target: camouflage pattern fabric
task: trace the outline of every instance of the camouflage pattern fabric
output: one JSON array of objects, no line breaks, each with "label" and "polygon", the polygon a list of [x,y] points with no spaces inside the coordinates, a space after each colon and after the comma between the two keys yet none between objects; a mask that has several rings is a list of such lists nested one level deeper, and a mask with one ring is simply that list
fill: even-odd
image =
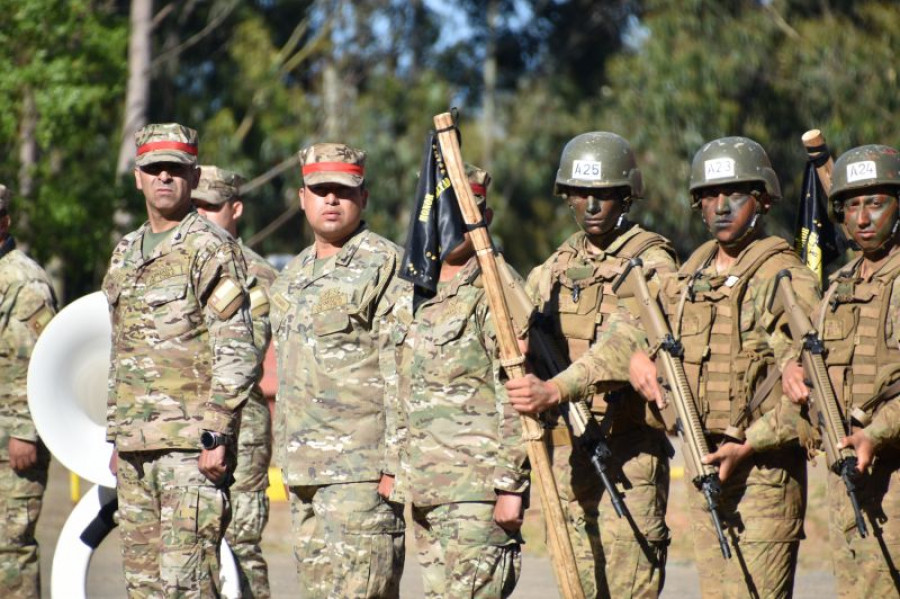
[{"label": "camouflage pattern fabric", "polygon": [[806,509],[807,476],[804,451],[795,445],[754,454],[742,463],[723,485],[719,505],[725,531],[733,554],[731,559],[725,559],[722,555],[704,496],[691,487],[688,493],[689,514],[696,562],[700,574],[701,592],[704,597],[736,597],[785,598],[792,597],[799,544],[803,534],[802,524]]},{"label": "camouflage pattern fabric", "polygon": [[396,474],[399,459],[396,435],[397,354],[394,333],[395,322],[410,320],[411,287],[396,276],[401,250],[396,245],[367,230],[363,224],[338,253],[315,269],[315,247],[307,248],[288,265],[271,287],[271,318],[277,353],[279,380],[276,420],[282,430],[276,430],[277,460],[283,470],[285,483],[289,486],[312,485],[379,480],[382,473]]},{"label": "camouflage pattern fabric", "polygon": [[[201,172],[197,187],[191,191],[191,198],[212,205],[221,205],[232,199],[239,199],[240,187],[246,183],[245,179],[238,174],[212,165],[203,165],[199,167]],[[249,249],[242,245],[245,252]]]},{"label": "camouflage pattern fabric", "polygon": [[268,574],[268,566],[261,549],[262,534],[269,518],[269,499],[263,489],[259,491],[249,491],[231,492],[232,516],[225,533],[225,537],[236,561],[240,582],[242,599],[268,599],[271,595]]},{"label": "camouflage pattern fabric", "polygon": [[[869,537],[862,540],[856,528],[853,510],[847,498],[844,485],[833,472],[828,474],[829,535],[832,552],[833,568],[837,582],[838,596],[842,599],[857,597],[888,597],[900,594],[900,496],[900,397],[896,397],[877,407],[872,422],[863,430],[876,446],[875,459],[858,493],[860,502],[869,530]],[[886,315],[888,321],[879,330],[894,333],[889,343],[900,345],[900,282],[900,276],[888,287],[889,291],[873,300],[884,306],[888,301]],[[877,372],[876,378],[887,383],[891,380],[888,372]],[[858,331],[841,332],[849,339],[857,339]],[[831,310],[824,300],[819,310]],[[826,338],[826,348],[834,349],[832,343]],[[854,315],[853,323],[858,323],[858,316]],[[836,389],[840,396],[843,386]],[[848,403],[844,396],[844,407]]]},{"label": "camouflage pattern fabric", "polygon": [[408,439],[404,446],[404,464],[399,483],[415,506],[426,506],[473,501],[495,501],[497,491],[523,493],[527,490],[529,474],[519,415],[507,401],[507,394],[501,378],[501,365],[485,292],[480,282],[477,260],[473,257],[451,281],[439,284],[436,296],[423,302],[418,308],[407,337],[405,350],[411,358],[408,373],[411,391],[402,398]]},{"label": "camouflage pattern fabric", "polygon": [[139,167],[158,162],[168,162],[193,165],[197,164],[198,142],[198,136],[196,130],[174,123],[165,123],[161,124],[150,124],[143,127],[135,133],[135,141],[137,149],[135,164]]},{"label": "camouflage pattern fabric", "polygon": [[142,237],[149,231],[149,223],[126,236],[115,249],[102,287],[110,304],[113,334],[107,419],[107,440],[115,443],[119,452],[164,449],[199,449],[200,434],[203,429],[235,434],[237,423],[236,411],[246,401],[259,374],[261,357],[254,345],[245,285],[245,268],[239,247],[225,232],[191,211],[165,240],[145,259],[141,252]]},{"label": "camouflage pattern fabric", "polygon": [[366,152],[351,147],[340,143],[318,143],[301,150],[298,154],[300,159],[304,185],[313,186],[328,183],[334,183],[356,188],[364,183]]},{"label": "camouflage pattern fabric", "polygon": [[[40,266],[15,247],[13,239],[9,236],[0,248],[0,368],[3,374],[0,384],[0,504],[6,517],[0,520],[0,595],[13,598],[40,598],[39,554],[35,531],[47,478],[50,454],[39,440],[28,409],[26,391],[27,372],[30,355],[39,335],[56,311],[56,300],[48,277]],[[9,465],[8,443],[12,437],[37,444],[38,462],[26,472],[17,473]]]},{"label": "camouflage pattern fabric", "polygon": [[425,507],[413,507],[412,512],[417,548],[417,555],[422,571],[426,599],[499,599],[508,597],[513,593],[521,572],[521,546],[519,540],[508,533],[493,521],[493,502],[464,502]]},{"label": "camouflage pattern fabric", "polygon": [[300,583],[300,598],[308,599],[378,598],[395,599],[399,597],[399,585],[403,571],[405,550],[403,508],[402,504],[385,501],[377,492],[377,482],[358,482],[327,485],[290,487],[294,547]]},{"label": "camouflage pattern fabric", "polygon": [[[387,504],[374,492],[382,473],[395,474],[399,467],[397,407],[397,325],[410,320],[412,290],[408,284],[396,277],[401,248],[360,226],[337,254],[316,265],[314,245],[306,249],[288,265],[271,287],[271,317],[276,346],[280,388],[276,405],[276,448],[285,483],[294,489],[295,553],[304,586],[314,580],[359,592],[342,592],[311,588],[310,597],[395,596],[394,586],[403,566],[403,523],[401,506]],[[361,580],[371,568],[373,573],[369,581]]]},{"label": "camouflage pattern fabric", "polygon": [[[234,474],[235,482],[230,489],[233,508],[231,521],[226,529],[225,536],[234,554],[241,581],[242,597],[246,599],[263,599],[271,596],[268,578],[268,567],[262,552],[261,543],[263,532],[269,517],[269,501],[265,494],[268,483],[268,470],[272,453],[272,436],[271,418],[267,402],[260,389],[257,381],[246,404],[242,407],[237,449],[237,464]],[[268,314],[268,290],[278,273],[264,258],[241,243],[241,248],[247,264],[254,342],[261,355],[265,353],[271,336]]]},{"label": "camouflage pattern fabric", "polygon": [[127,594],[131,599],[158,598],[210,598],[219,596],[219,544],[231,510],[227,493],[213,486],[197,468],[199,451],[139,451],[119,453],[117,485],[119,523]]},{"label": "camouflage pattern fabric", "polygon": [[[722,558],[702,494],[692,489],[688,493],[691,507],[695,550],[704,596],[790,597],[799,542],[803,535],[803,520],[806,508],[806,468],[801,444],[806,445],[811,425],[785,396],[777,394],[774,404],[765,403],[751,414],[745,437],[755,451],[724,484],[721,498],[723,525],[736,554],[736,559],[726,560]],[[740,338],[724,348],[709,341],[709,336],[717,334],[716,323],[677,322],[677,304],[683,290],[672,278],[663,285],[673,329],[680,330],[685,349],[686,370],[693,391],[702,403],[704,393],[712,389],[706,365],[717,359],[716,352],[750,348],[759,356],[770,355],[774,367],[780,368],[790,357],[792,343],[784,314],[769,313],[767,306],[773,290],[774,274],[786,268],[790,270],[795,294],[802,308],[810,312],[819,298],[818,286],[812,273],[785,244],[765,260],[756,271],[742,278],[732,274],[741,270],[762,240],[757,240],[745,248],[727,272],[719,273],[701,252],[715,253],[714,244],[705,244],[687,261],[679,274],[680,282],[692,278],[695,292],[687,301],[701,311],[719,289],[743,285],[738,312],[730,316],[739,324]],[[728,388],[731,404],[745,405],[754,389],[736,385]],[[693,370],[689,363],[699,355],[701,366]],[[689,266],[696,263],[699,257],[703,266],[694,273]],[[721,441],[721,435],[710,438],[711,446]],[[708,346],[705,357],[699,354]],[[733,354],[730,363],[737,362]]]},{"label": "camouflage pattern fabric", "polygon": [[[665,520],[669,483],[669,454],[671,447],[662,432],[645,424],[645,403],[631,388],[620,388],[628,378],[628,360],[637,347],[625,337],[616,337],[616,341],[599,344],[553,379],[565,399],[586,399],[611,435],[609,442],[613,455],[609,470],[641,533],[637,536],[626,519],[618,517],[595,471],[585,455],[568,444],[552,448],[553,466],[564,507],[583,588],[587,597],[656,597],[662,590],[669,533]],[[569,346],[566,326],[560,324],[560,310],[591,321],[577,331],[579,343],[593,342],[594,335],[616,330],[618,321],[638,327],[637,310],[621,301],[614,307],[607,307],[610,279],[623,271],[627,261],[620,253],[625,243],[643,230],[635,224],[604,251],[590,251],[583,231],[572,236],[544,263],[529,274],[527,289],[539,312],[552,322],[558,346]],[[661,245],[651,246],[640,254],[655,289],[658,285],[658,272],[673,273],[676,269],[669,243],[661,238]],[[593,402],[595,389],[616,389],[617,399],[611,405],[604,401]],[[580,302],[569,301],[573,291],[566,285],[578,269],[585,274],[579,279]],[[597,314],[589,304],[592,299],[602,306]],[[562,261],[566,263],[565,272],[558,272]]]}]

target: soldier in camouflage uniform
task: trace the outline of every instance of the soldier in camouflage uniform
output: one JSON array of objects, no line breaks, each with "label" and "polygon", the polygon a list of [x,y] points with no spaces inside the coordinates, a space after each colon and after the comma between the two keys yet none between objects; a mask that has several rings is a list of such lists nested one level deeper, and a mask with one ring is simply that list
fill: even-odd
[{"label": "soldier in camouflage uniform", "polygon": [[4,372],[0,405],[0,496],[4,517],[0,522],[0,596],[13,599],[37,599],[41,596],[38,544],[34,536],[46,484],[50,455],[38,436],[27,405],[26,379],[30,355],[38,336],[56,312],[57,302],[48,277],[42,268],[18,249],[10,231],[10,191],[0,184],[0,363]]},{"label": "soldier in camouflage uniform", "polygon": [[[245,599],[265,599],[271,596],[268,577],[268,568],[260,546],[263,532],[269,517],[269,499],[265,492],[268,485],[268,472],[272,451],[272,436],[271,418],[267,401],[257,381],[247,402],[242,408],[237,448],[237,465],[234,473],[235,483],[231,486],[232,518],[224,535],[235,557],[241,583],[241,596]],[[202,166],[198,187],[192,191],[191,197],[199,213],[237,239],[246,260],[251,313],[255,345],[261,354],[266,353],[271,337],[268,291],[278,272],[261,256],[243,244],[237,236],[237,224],[243,213],[244,204],[238,193],[245,180],[235,173],[213,166]]]},{"label": "soldier in camouflage uniform", "polygon": [[117,472],[120,528],[127,590],[130,597],[218,597],[219,547],[231,511],[227,488],[240,410],[259,375],[260,355],[253,342],[244,262],[239,246],[228,234],[199,215],[192,206],[190,192],[198,181],[196,132],[175,123],[146,126],[137,132],[136,185],[144,194],[149,221],[122,239],[115,249],[102,287],[110,304],[113,331],[106,438],[117,448],[110,466]]},{"label": "soldier in camouflage uniform", "polygon": [[365,153],[340,143],[317,143],[300,152],[304,182],[299,199],[316,241],[288,264],[270,289],[271,319],[277,354],[279,386],[276,408],[276,451],[290,495],[296,556],[303,598],[398,597],[404,557],[403,505],[389,500],[399,461],[396,437],[397,345],[395,326],[410,319],[411,287],[396,276],[400,261],[400,247],[368,230],[361,217],[369,195],[364,185]]},{"label": "soldier in camouflage uniform", "polygon": [[[544,418],[555,427],[547,431],[560,495],[565,501],[570,535],[577,558],[582,585],[587,597],[657,597],[663,586],[668,532],[665,521],[669,483],[669,459],[672,449],[661,424],[630,385],[624,360],[617,372],[608,367],[606,373],[588,372],[578,360],[620,318],[636,324],[637,308],[622,304],[611,287],[630,259],[639,257],[657,284],[657,273],[672,273],[677,269],[674,249],[668,240],[626,220],[633,200],[641,197],[643,190],[641,175],[628,142],[614,133],[592,132],[577,136],[564,147],[554,191],[566,200],[580,229],[528,277],[527,289],[545,325],[573,365],[546,383],[533,375],[507,383],[511,403],[523,413],[538,413],[549,409]],[[627,519],[618,517],[585,452],[575,451],[556,406],[560,401],[585,400],[602,423],[613,455],[611,471],[640,532],[636,535]],[[600,359],[603,366],[612,366],[614,353],[631,356],[631,345],[624,352],[614,343],[605,343],[589,360]]]},{"label": "soldier in camouflage uniform", "polygon": [[[880,144],[853,148],[838,158],[834,165],[830,196],[835,220],[841,223],[863,254],[833,275],[828,289],[813,318],[826,347],[825,363],[845,416],[852,423],[854,432],[844,443],[857,449],[859,471],[865,472],[871,463],[871,471],[863,479],[857,494],[873,538],[861,538],[855,524],[855,516],[841,481],[829,471],[829,529],[835,575],[840,598],[900,596],[900,406],[900,206],[900,151]],[[791,398],[805,402],[809,390],[799,385]],[[800,370],[800,365],[793,361],[788,367]]]},{"label": "soldier in camouflage uniform", "polygon": [[[780,372],[791,357],[791,342],[785,314],[769,312],[775,274],[786,268],[790,271],[795,294],[803,309],[809,311],[819,298],[817,281],[784,240],[763,234],[761,220],[781,194],[778,179],[762,146],[745,137],[726,137],[705,144],[694,157],[690,185],[694,208],[699,210],[714,239],[697,248],[675,276],[664,280],[662,296],[673,332],[682,340],[684,368],[699,409],[700,419],[713,451],[703,462],[718,465],[722,488],[720,506],[725,532],[735,555],[728,561],[722,556],[705,500],[700,492],[689,491],[693,541],[704,597],[791,597],[806,504],[805,446],[812,443],[812,428],[782,390],[803,381],[802,374]],[[632,386],[662,407],[665,403],[655,365],[643,351],[631,357]],[[691,480],[697,473],[686,472],[686,479]]]},{"label": "soldier in camouflage uniform", "polygon": [[[523,496],[528,486],[528,472],[519,416],[509,405],[501,379],[501,368],[495,332],[472,243],[468,237],[447,255],[442,265],[437,294],[419,305],[405,342],[410,392],[402,394],[404,419],[407,429],[402,480],[398,483],[412,502],[412,512],[426,598],[497,598],[510,596],[517,582],[521,564],[519,528],[522,522]],[[492,219],[484,205],[489,176],[484,170],[469,168],[469,178],[487,223]]]}]

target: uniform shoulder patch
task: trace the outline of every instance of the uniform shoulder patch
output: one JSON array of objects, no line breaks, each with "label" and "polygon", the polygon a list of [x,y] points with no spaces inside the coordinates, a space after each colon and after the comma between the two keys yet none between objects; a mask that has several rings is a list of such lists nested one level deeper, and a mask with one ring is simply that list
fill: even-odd
[{"label": "uniform shoulder patch", "polygon": [[225,277],[220,281],[213,291],[207,303],[207,305],[219,319],[224,320],[228,319],[239,309],[243,302],[244,293],[242,287],[236,282],[230,278]]},{"label": "uniform shoulder patch", "polygon": [[55,314],[48,306],[43,305],[36,313],[29,318],[28,323],[29,328],[31,329],[35,336],[39,336]]},{"label": "uniform shoulder patch", "polygon": [[259,317],[269,315],[270,305],[268,295],[262,286],[256,286],[251,289],[249,295],[250,299],[251,313],[252,317]]}]

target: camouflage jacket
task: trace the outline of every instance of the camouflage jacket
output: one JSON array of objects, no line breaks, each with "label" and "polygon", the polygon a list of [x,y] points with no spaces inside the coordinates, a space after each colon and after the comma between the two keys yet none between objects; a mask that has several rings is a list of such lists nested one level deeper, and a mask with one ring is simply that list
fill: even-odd
[{"label": "camouflage jacket", "polygon": [[248,297],[245,288],[245,267],[239,246],[223,231],[192,211],[175,228],[173,232],[145,260],[141,250],[143,236],[149,229],[148,223],[123,238],[115,249],[102,287],[110,304],[113,334],[107,417],[107,439],[115,443],[119,451],[170,449],[200,449],[200,435],[203,429],[235,434],[237,422],[236,412],[243,405],[259,375],[261,357],[253,343]]},{"label": "camouflage jacket", "polygon": [[606,412],[602,395],[594,398],[595,393],[618,389],[624,402],[615,413],[633,423],[645,422],[645,411],[628,382],[628,360],[637,347],[625,337],[615,336],[593,351],[593,355],[582,358],[598,336],[624,322],[640,327],[636,316],[638,311],[632,300],[620,300],[611,288],[626,267],[629,259],[640,256],[654,289],[658,289],[659,273],[675,273],[677,266],[674,249],[669,241],[658,235],[647,232],[635,224],[625,231],[603,251],[589,251],[585,232],[576,233],[560,246],[550,258],[531,272],[527,281],[527,290],[538,311],[550,325],[559,347],[568,347],[571,366],[552,379],[559,389],[563,401],[583,399],[593,404],[593,410],[599,413]]},{"label": "camouflage jacket", "polygon": [[863,409],[873,420],[863,429],[879,448],[886,446],[900,447],[900,394],[889,394],[878,405],[870,405],[882,391],[900,379],[900,250],[896,250],[878,269],[865,279],[860,276],[862,257],[836,272],[822,302],[815,313],[814,324],[819,330],[826,347],[826,366],[845,414],[855,407]]},{"label": "camouflage jacket", "polygon": [[[235,481],[231,488],[232,491],[264,491],[268,485],[268,468],[271,460],[272,448],[272,424],[267,400],[262,394],[258,378],[255,383],[247,403],[242,407],[237,450],[237,467],[234,473]],[[247,286],[249,291],[254,340],[254,344],[262,356],[267,351],[271,337],[268,292],[278,273],[264,258],[240,242],[241,247],[247,266]]]},{"label": "camouflage jacket", "polygon": [[496,500],[496,491],[524,492],[528,484],[528,472],[520,418],[508,402],[501,375],[501,366],[492,322],[477,262],[474,257],[450,282],[440,284],[435,297],[425,301],[418,307],[406,341],[409,363],[410,392],[402,397],[407,438],[404,444],[402,473],[398,484],[415,505],[435,505],[454,502]]},{"label": "camouflage jacket", "polygon": [[0,388],[0,461],[8,461],[8,443],[10,437],[31,441],[37,441],[37,433],[29,412],[26,391],[26,381],[30,355],[40,333],[56,312],[57,302],[49,279],[42,268],[22,252],[15,249],[13,239],[8,237],[0,252],[0,338],[0,366],[4,374]]},{"label": "camouflage jacket", "polygon": [[775,275],[785,269],[790,270],[792,287],[802,308],[809,313],[820,298],[819,286],[812,271],[805,267],[787,243],[777,237],[766,237],[755,241],[745,248],[726,272],[718,273],[714,263],[718,245],[710,240],[692,254],[675,277],[667,277],[662,286],[670,325],[683,344],[685,370],[706,429],[722,433],[725,426],[714,419],[719,415],[721,422],[737,425],[742,418],[747,441],[757,451],[775,449],[798,439],[808,445],[813,434],[809,423],[781,391],[781,382],[778,378],[763,402],[748,412],[748,405],[769,376],[777,376],[793,352],[787,318],[782,311],[771,313],[768,305],[774,289]]},{"label": "camouflage jacket", "polygon": [[275,423],[277,461],[283,469],[286,485],[295,486],[378,480],[382,473],[396,474],[399,463],[397,440],[397,323],[411,320],[411,285],[396,276],[402,249],[368,230],[363,223],[337,254],[316,265],[315,247],[311,245],[290,262],[271,287],[271,319],[277,354],[279,387]]}]

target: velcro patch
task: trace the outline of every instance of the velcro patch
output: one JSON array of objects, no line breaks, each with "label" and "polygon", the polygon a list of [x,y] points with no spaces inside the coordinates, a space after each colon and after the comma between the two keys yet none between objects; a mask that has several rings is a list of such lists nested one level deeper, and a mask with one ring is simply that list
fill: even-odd
[{"label": "velcro patch", "polygon": [[705,161],[704,165],[705,169],[705,180],[717,179],[735,176],[735,161],[731,158],[718,158]]},{"label": "velcro patch", "polygon": [[225,320],[231,317],[240,307],[243,302],[243,291],[242,287],[230,278],[223,278],[215,288],[207,304],[208,306],[219,319]]},{"label": "velcro patch", "polygon": [[54,315],[53,311],[48,306],[44,305],[28,320],[28,326],[36,336],[39,336]]},{"label": "velcro patch", "polygon": [[256,286],[249,293],[251,309],[251,316],[256,317],[265,316],[269,314],[270,307],[268,295],[262,287]]},{"label": "velcro patch", "polygon": [[598,181],[602,180],[601,162],[597,161],[583,160],[573,160],[571,179]]},{"label": "velcro patch", "polygon": [[859,161],[847,165],[847,179],[848,183],[863,180],[873,179],[877,177],[877,169],[874,161]]}]

